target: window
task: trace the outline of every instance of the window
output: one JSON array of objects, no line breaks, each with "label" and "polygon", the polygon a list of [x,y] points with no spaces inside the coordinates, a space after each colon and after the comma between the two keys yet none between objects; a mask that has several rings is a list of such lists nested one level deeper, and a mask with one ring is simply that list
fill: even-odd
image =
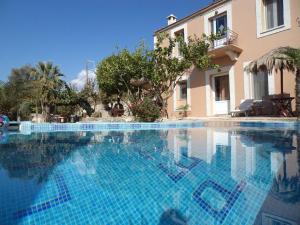
[{"label": "window", "polygon": [[185,100],[187,99],[187,81],[181,81],[179,84],[179,95],[180,99]]},{"label": "window", "polygon": [[[174,34],[176,38],[182,38],[183,42],[185,40],[184,29],[182,29],[180,30],[175,32]],[[176,55],[178,56],[182,56],[182,52],[181,52],[179,43],[178,41],[176,48],[177,53]]]},{"label": "window", "polygon": [[211,20],[211,30],[213,34],[218,34],[222,36],[225,36],[227,28],[227,14],[223,14],[223,15],[216,17]]},{"label": "window", "polygon": [[258,74],[254,74],[253,77],[253,87],[254,99],[258,100],[262,100],[263,98],[269,94],[268,87],[268,73],[264,72],[259,72]]},{"label": "window", "polygon": [[211,25],[211,33],[217,35],[217,38],[211,43],[213,48],[222,46],[226,43],[227,29],[227,14],[225,13],[222,14],[217,16],[210,19]]},{"label": "window", "polygon": [[175,33],[175,37],[180,37],[180,35],[183,39],[184,41],[184,29],[182,29],[176,32]]},{"label": "window", "polygon": [[264,4],[265,22],[265,26],[266,30],[272,29],[277,27],[280,26],[284,25],[284,11],[283,0],[264,0]]},{"label": "window", "polygon": [[215,100],[218,101],[223,101],[230,100],[229,82],[229,76],[227,75],[223,76],[218,76],[214,78],[215,80]]},{"label": "window", "polygon": [[287,30],[291,28],[291,6],[290,4],[291,0],[256,0],[257,30],[257,38],[259,38],[263,37]]}]

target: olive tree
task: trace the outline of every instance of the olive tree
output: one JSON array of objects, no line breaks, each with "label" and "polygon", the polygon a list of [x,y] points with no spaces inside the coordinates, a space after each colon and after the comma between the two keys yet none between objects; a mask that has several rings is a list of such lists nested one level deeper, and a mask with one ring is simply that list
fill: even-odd
[{"label": "olive tree", "polygon": [[[200,71],[214,66],[208,53],[209,47],[209,37],[204,36],[200,38],[196,37],[189,37],[187,44],[181,37],[173,38],[165,33],[157,35],[157,42],[153,50],[146,49],[144,45],[140,45],[135,51],[131,52],[126,49],[120,51],[106,58],[98,64],[96,73],[100,91],[108,98],[115,96],[119,97],[127,104],[134,114],[136,107],[143,105],[149,107],[142,103],[146,97],[148,103],[150,98],[159,109],[162,116],[167,116],[167,104],[168,100],[172,95],[177,84],[184,74],[189,71],[192,67],[197,67]],[[182,56],[180,57],[175,57],[174,52],[178,45]],[[167,45],[163,45],[163,42],[167,42]],[[136,111],[146,111],[140,109]],[[153,107],[152,102],[151,107]]]},{"label": "olive tree", "polygon": [[[210,46],[209,41],[210,37],[202,36],[201,38],[195,37],[189,37],[187,44],[182,37],[172,38],[167,34],[163,33],[157,37],[157,42],[154,50],[150,51],[152,68],[151,72],[146,75],[151,85],[150,93],[155,97],[162,110],[163,116],[168,116],[167,111],[167,100],[173,95],[175,87],[185,73],[187,73],[194,67],[200,70],[204,70],[210,67],[214,67],[208,52]],[[177,45],[181,53],[181,57],[174,57],[174,51]],[[162,43],[167,39],[169,44],[163,48]]]}]

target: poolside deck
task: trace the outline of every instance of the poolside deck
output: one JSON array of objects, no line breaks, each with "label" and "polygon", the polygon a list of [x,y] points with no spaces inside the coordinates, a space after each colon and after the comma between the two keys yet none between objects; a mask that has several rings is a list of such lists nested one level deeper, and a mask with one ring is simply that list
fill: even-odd
[{"label": "poolside deck", "polygon": [[[258,122],[262,122],[266,121],[273,122],[279,121],[280,122],[293,122],[300,121],[297,117],[240,117],[222,116],[217,116],[213,117],[188,117],[183,119],[186,120],[191,120],[210,121],[224,121],[241,122],[245,121]],[[178,119],[168,119],[165,121],[178,121]]]}]

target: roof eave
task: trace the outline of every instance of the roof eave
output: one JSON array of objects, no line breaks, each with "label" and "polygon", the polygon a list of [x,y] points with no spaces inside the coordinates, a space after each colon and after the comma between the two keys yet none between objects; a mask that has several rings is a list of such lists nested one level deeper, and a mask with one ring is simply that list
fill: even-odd
[{"label": "roof eave", "polygon": [[182,23],[192,18],[202,14],[212,9],[229,1],[231,0],[221,0],[216,2],[215,2],[193,13],[183,18],[172,24],[166,26],[157,30],[154,32],[154,36],[158,33],[160,33],[164,31],[168,30],[173,27],[175,27],[181,23]]}]

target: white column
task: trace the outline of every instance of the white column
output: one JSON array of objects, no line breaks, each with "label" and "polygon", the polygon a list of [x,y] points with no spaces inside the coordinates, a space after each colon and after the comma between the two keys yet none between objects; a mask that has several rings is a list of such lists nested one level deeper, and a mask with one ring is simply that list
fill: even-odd
[{"label": "white column", "polygon": [[268,91],[270,95],[275,94],[275,77],[273,72],[271,73],[269,73],[268,76]]},{"label": "white column", "polygon": [[237,180],[238,178],[237,174],[238,166],[238,157],[237,153],[238,155],[237,148],[237,138],[239,137],[232,135],[231,138],[231,176],[232,178]]},{"label": "white column", "polygon": [[232,66],[229,71],[229,80],[230,96],[230,109],[231,111],[235,109],[235,81],[234,70],[234,66]]},{"label": "white column", "polygon": [[246,175],[250,175],[249,176],[253,175],[255,171],[256,159],[256,148],[254,147],[247,147],[245,148],[246,156]]}]

